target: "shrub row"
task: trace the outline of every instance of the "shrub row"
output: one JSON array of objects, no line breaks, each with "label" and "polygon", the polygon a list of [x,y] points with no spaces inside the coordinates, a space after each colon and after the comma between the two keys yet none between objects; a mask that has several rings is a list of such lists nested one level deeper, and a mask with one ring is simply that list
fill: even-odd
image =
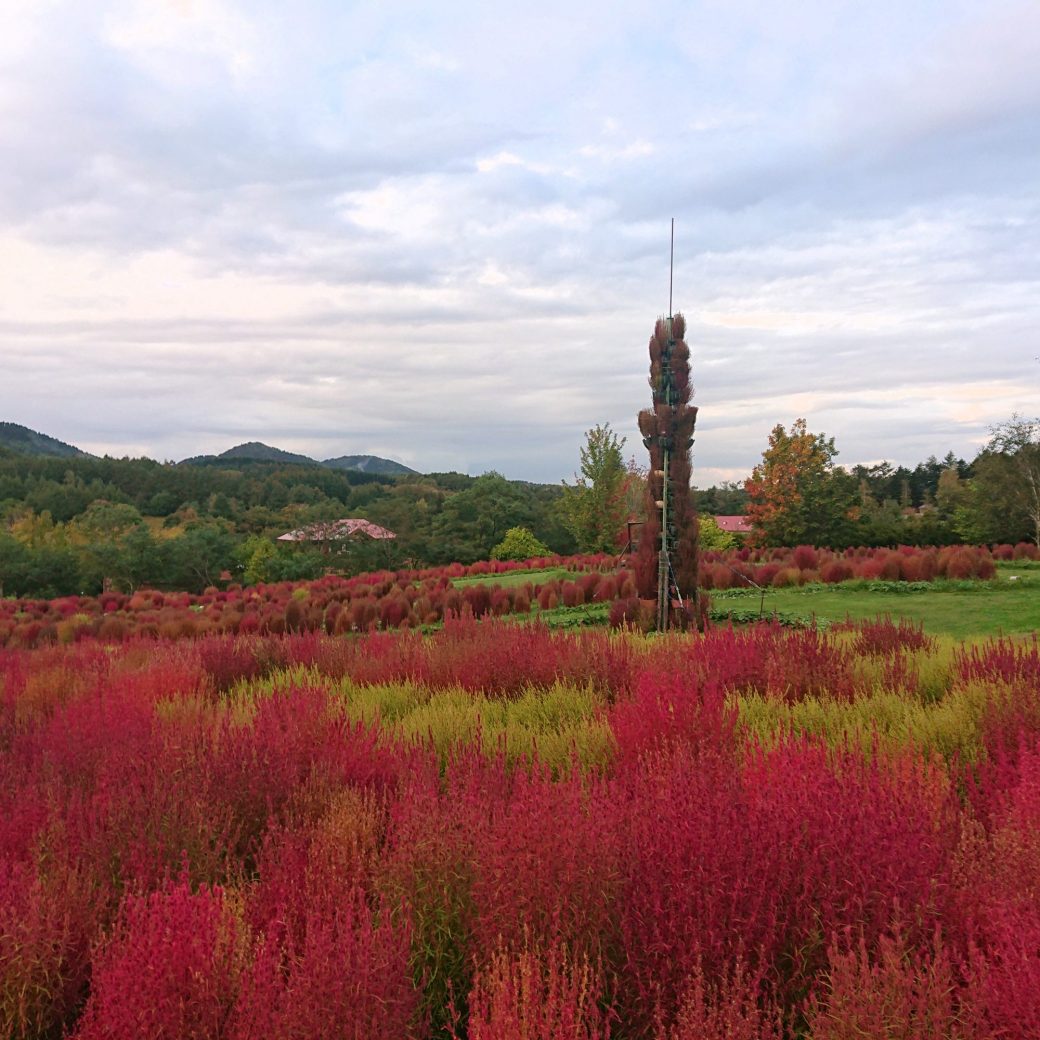
[{"label": "shrub row", "polygon": [[[269,635],[321,631],[336,635],[380,629],[409,629],[440,624],[448,615],[499,616],[596,603],[612,604],[612,624],[633,623],[647,629],[653,614],[639,608],[633,574],[606,555],[540,559],[521,564],[508,560],[415,571],[379,572],[346,579],[332,575],[312,582],[211,588],[200,596],[143,589],[129,595],[108,592],[96,597],[65,597],[49,601],[0,599],[0,645],[27,647],[92,639],[116,643],[137,637],[172,640],[216,634]],[[802,546],[793,549],[749,550],[703,554],[699,581],[707,590],[871,580],[917,583],[939,579],[991,579],[995,572],[994,556],[987,549],[959,546],[940,548],[852,549],[839,553]],[[491,577],[532,570],[532,581],[499,586]],[[574,578],[544,577],[538,571],[567,566]],[[457,587],[453,582],[462,577],[486,577],[490,580]]]}]

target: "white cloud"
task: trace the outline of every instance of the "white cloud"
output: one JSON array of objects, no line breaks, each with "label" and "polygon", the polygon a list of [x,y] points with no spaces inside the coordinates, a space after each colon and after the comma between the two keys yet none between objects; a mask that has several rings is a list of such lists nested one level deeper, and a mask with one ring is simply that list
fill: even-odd
[{"label": "white cloud", "polygon": [[769,428],[802,415],[837,440],[843,462],[884,456],[911,464],[931,453],[972,453],[989,424],[1013,412],[1040,413],[1040,134],[1040,76],[1035,9],[1022,3],[826,4],[664,4],[652,25],[636,3],[494,10],[473,2],[440,9],[306,1],[289,10],[270,3],[8,3],[14,21],[0,54],[0,416],[91,447],[179,457],[255,438],[315,454],[379,451],[422,469],[495,467],[519,478],[554,479],[573,472],[584,429],[608,420],[638,448],[634,414],[646,404],[646,340],[667,299],[669,217],[677,216],[676,304],[689,315],[698,403],[697,476],[746,473],[761,454]]}]

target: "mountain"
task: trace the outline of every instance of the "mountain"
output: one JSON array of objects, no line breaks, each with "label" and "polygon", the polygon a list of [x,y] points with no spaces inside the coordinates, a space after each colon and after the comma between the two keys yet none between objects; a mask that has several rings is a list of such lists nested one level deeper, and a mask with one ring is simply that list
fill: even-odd
[{"label": "mountain", "polygon": [[184,464],[219,466],[223,461],[251,462],[267,462],[296,465],[311,466],[384,475],[412,474],[418,472],[399,463],[373,455],[351,455],[320,461],[258,442],[248,442],[236,446],[218,455],[205,455],[183,459]]},{"label": "mountain", "polygon": [[348,455],[325,460],[321,464],[328,468],[356,471],[389,475],[414,474],[418,472],[400,463],[372,455]]},{"label": "mountain", "polygon": [[93,457],[80,449],[57,439],[14,423],[0,421],[0,446],[24,454],[57,457]]},{"label": "mountain", "polygon": [[289,452],[258,442],[247,442],[231,448],[217,456],[218,459],[247,459],[261,461],[312,466],[316,464],[316,460],[306,456]]},{"label": "mountain", "polygon": [[[347,455],[321,461],[299,454],[290,452],[259,442],[254,441],[237,445],[217,455],[202,455],[184,459],[181,464],[218,466],[223,462],[261,462],[320,467],[388,476],[414,474],[418,472],[395,461],[372,455]],[[37,456],[94,458],[89,454],[74,446],[15,423],[0,422],[0,449],[6,449],[23,454]]]}]

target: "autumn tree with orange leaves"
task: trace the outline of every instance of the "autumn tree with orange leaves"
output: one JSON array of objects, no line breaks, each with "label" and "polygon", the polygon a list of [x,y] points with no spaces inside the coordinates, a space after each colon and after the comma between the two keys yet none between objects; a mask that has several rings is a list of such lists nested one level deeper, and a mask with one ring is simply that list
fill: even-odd
[{"label": "autumn tree with orange leaves", "polygon": [[747,514],[754,531],[753,540],[760,544],[795,546],[801,544],[836,547],[850,543],[856,518],[856,483],[853,477],[832,462],[838,453],[833,438],[808,432],[805,418],[795,420],[789,433],[781,424],[772,429],[767,449],[745,485],[749,498]]}]

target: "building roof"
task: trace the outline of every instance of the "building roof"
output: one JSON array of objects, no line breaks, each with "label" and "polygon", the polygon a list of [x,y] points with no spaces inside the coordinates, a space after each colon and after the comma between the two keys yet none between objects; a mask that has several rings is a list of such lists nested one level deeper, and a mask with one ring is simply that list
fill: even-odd
[{"label": "building roof", "polygon": [[370,538],[382,540],[397,538],[395,533],[363,519],[346,518],[334,521],[315,523],[283,534],[276,540],[293,542],[310,541],[322,542],[347,539],[355,535],[364,535]]},{"label": "building roof", "polygon": [[752,528],[746,516],[742,515],[716,515],[715,520],[720,529],[726,532],[738,534],[748,534],[752,532]]}]

